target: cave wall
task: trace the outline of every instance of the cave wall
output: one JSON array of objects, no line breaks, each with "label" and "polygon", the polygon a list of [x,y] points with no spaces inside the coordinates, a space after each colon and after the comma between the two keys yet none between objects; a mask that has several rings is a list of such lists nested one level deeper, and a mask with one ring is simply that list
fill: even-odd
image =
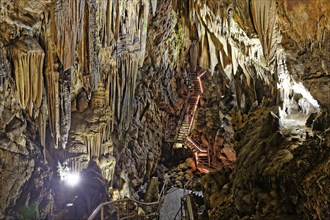
[{"label": "cave wall", "polygon": [[[266,74],[261,74],[260,68],[254,72],[261,78],[252,82],[257,87],[255,94],[249,87],[249,77],[241,79],[244,67],[240,63],[232,79],[226,86],[234,89],[234,100],[230,127],[234,130],[234,149],[236,153],[236,162],[233,170],[226,167],[205,177],[203,181],[205,201],[207,206],[212,210],[208,211],[212,219],[278,219],[303,218],[324,219],[329,218],[328,205],[329,196],[328,185],[324,180],[329,178],[329,113],[329,88],[328,84],[329,76],[327,68],[328,56],[323,56],[329,52],[328,43],[329,26],[327,21],[329,3],[322,1],[300,1],[298,5],[291,1],[222,1],[222,6],[232,13],[232,18],[245,33],[248,38],[258,38],[262,47],[263,55],[262,61],[265,67]],[[309,90],[320,106],[321,110],[316,119],[311,118],[309,123],[313,124],[311,129],[307,131],[298,126],[292,125],[289,134],[281,129],[282,124],[280,111],[283,101],[285,87],[281,85],[283,73],[287,74],[290,82],[301,83]],[[210,123],[219,122],[214,128],[204,129],[215,133],[214,129],[223,123],[221,120],[207,119],[209,115],[217,115],[208,113],[201,116],[201,127],[205,128]],[[209,8],[205,10],[223,16],[213,8],[211,3],[206,3]],[[264,76],[268,76],[272,85],[278,87],[267,86]],[[240,89],[244,95],[245,102],[240,102],[239,95]],[[207,95],[205,105],[211,104],[213,100]],[[199,133],[202,141],[209,136],[204,130],[204,135]],[[264,103],[260,100],[269,97],[269,101]],[[254,71],[248,71],[252,77]],[[217,103],[225,103],[225,99]],[[220,110],[221,108],[215,108],[215,112]],[[238,48],[242,54],[242,48]],[[251,104],[256,100],[257,104]]]},{"label": "cave wall", "polygon": [[186,89],[182,79],[182,69],[190,43],[187,29],[179,15],[174,12],[170,1],[100,1],[96,0],[52,1],[12,1],[2,0],[0,10],[0,55],[1,71],[0,76],[1,106],[0,110],[1,124],[0,158],[1,176],[0,186],[1,190],[0,216],[7,215],[37,218],[45,218],[53,212],[62,208],[68,200],[56,202],[60,181],[58,171],[68,169],[72,172],[79,172],[87,166],[89,160],[96,160],[101,168],[109,187],[119,192],[119,197],[129,196],[133,190],[152,176],[161,157],[161,149],[166,131],[174,129],[177,124],[169,125],[166,121],[176,121],[185,97]]}]

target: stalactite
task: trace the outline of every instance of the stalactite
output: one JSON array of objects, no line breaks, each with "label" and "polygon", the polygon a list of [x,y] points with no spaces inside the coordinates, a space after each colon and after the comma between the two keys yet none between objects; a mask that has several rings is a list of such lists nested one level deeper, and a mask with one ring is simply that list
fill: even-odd
[{"label": "stalactite", "polygon": [[200,66],[203,68],[209,68],[210,64],[210,59],[209,54],[210,56],[209,48],[209,44],[207,36],[204,36],[207,34],[205,33],[202,38],[201,45],[201,55],[199,61],[200,59]]},{"label": "stalactite", "polygon": [[51,126],[51,130],[55,144],[55,148],[59,147],[58,146],[58,141],[60,134],[60,130],[59,123],[60,119],[59,106],[60,106],[59,99],[59,73],[57,72],[50,72],[46,71],[47,92],[48,98],[47,96],[48,102],[48,107],[50,111],[49,114],[49,118]]},{"label": "stalactite", "polygon": [[139,9],[144,11],[141,13],[143,16],[139,21],[140,39],[140,46],[141,44],[140,52],[140,56],[139,65],[140,67],[143,65],[145,52],[147,35],[148,23],[149,7],[149,1],[145,0],[143,0],[142,3],[142,7],[143,8]]},{"label": "stalactite", "polygon": [[91,144],[89,136],[90,137],[89,135],[84,137],[84,141],[86,146],[87,153],[89,156],[90,159],[92,157],[91,150]]},{"label": "stalactite", "polygon": [[46,80],[46,85],[48,108],[49,122],[50,126],[51,134],[53,138],[55,148],[58,148],[58,146],[60,135],[60,114],[59,110],[60,106],[59,93],[59,71],[63,71],[59,69],[59,62],[57,58],[58,56],[56,52],[56,48],[54,44],[55,40],[54,32],[55,22],[55,15],[54,13],[55,9],[51,9],[49,14],[45,12],[45,18],[43,26],[44,30],[44,36],[42,36],[45,42],[46,52],[47,50],[46,57],[46,62],[45,66],[46,66],[45,72]]},{"label": "stalactite", "polygon": [[96,8],[96,4],[95,0],[88,0],[84,6],[83,20],[82,24],[81,33],[81,40],[79,44],[79,51],[78,55],[80,63],[82,67],[82,71],[83,85],[89,96],[93,90],[97,88],[99,80],[99,68],[98,49],[96,35],[97,37]]},{"label": "stalactite", "polygon": [[71,78],[71,70],[69,70],[62,73],[60,73],[59,82],[59,86],[60,106],[59,104],[60,112],[60,141],[59,145],[62,146],[62,149],[65,149],[68,138],[68,134],[71,126],[71,98],[70,94]]},{"label": "stalactite", "polygon": [[138,63],[139,59],[138,55],[133,53],[134,54],[121,54],[118,59],[117,64],[118,70],[117,68],[118,73],[116,78],[116,82],[114,84],[114,91],[115,92],[111,91],[112,94],[116,94],[110,102],[115,103],[114,106],[116,106],[115,113],[115,117],[118,123],[119,129],[127,128],[129,124],[130,120],[132,116],[132,101],[135,93],[136,81],[138,67]]},{"label": "stalactite", "polygon": [[276,6],[276,2],[272,1],[260,1],[253,0],[251,3],[251,10],[253,21],[254,26],[256,29],[259,36],[260,41],[262,45],[264,55],[266,59],[268,66],[271,70],[275,69],[276,61],[277,57],[276,52],[277,45],[279,42],[280,34],[277,25]]},{"label": "stalactite", "polygon": [[[44,101],[41,106],[38,123],[40,123],[39,124],[40,142],[43,147],[44,161],[46,163],[47,163],[46,156],[46,129],[47,125],[48,113],[47,105],[46,101]],[[45,96],[45,94],[42,95]],[[45,98],[44,100],[46,100]]]},{"label": "stalactite", "polygon": [[80,158],[69,158],[67,161],[67,166],[69,167],[70,171],[70,173],[77,173],[81,172],[83,167],[82,168],[82,164],[80,160],[78,159]]},{"label": "stalactite", "polygon": [[7,69],[9,65],[8,65],[7,61],[8,62],[6,58],[6,50],[3,49],[5,48],[0,48],[0,92],[1,94],[3,90],[4,92],[4,90],[3,86],[4,87],[6,76],[7,78],[7,73],[11,72]]},{"label": "stalactite", "polygon": [[101,136],[100,131],[95,133],[89,134],[88,133],[85,137],[84,135],[84,140],[87,150],[88,155],[90,160],[93,159],[98,159],[100,156],[103,150],[102,151],[102,147]]},{"label": "stalactite", "polygon": [[[150,0],[136,1],[112,1],[104,2],[104,7],[106,8],[106,12],[101,12],[107,16],[100,25],[106,31],[103,38],[104,45],[109,46],[112,39],[116,42],[114,50],[115,58],[116,62],[112,66],[109,72],[104,75],[106,96],[105,103],[110,106],[113,113],[113,118],[117,121],[118,129],[128,128],[131,115],[132,102],[136,85],[135,84],[138,67],[142,65],[144,60],[145,52],[149,11]],[[110,130],[114,129],[113,123],[111,123]]]},{"label": "stalactite", "polygon": [[[302,112],[306,114],[310,113],[309,111],[317,112],[320,111],[318,102],[317,102],[306,88],[300,83],[295,82],[295,81],[289,73],[287,66],[286,60],[286,56],[282,50],[277,50],[277,64],[278,64],[277,68],[279,80],[278,81],[278,87],[280,90],[281,98],[283,103],[281,107],[283,108],[279,107],[279,113],[281,124],[285,127],[290,125],[290,118],[291,113],[292,109],[296,102],[293,97],[294,94],[299,94],[303,97],[299,99],[299,104]],[[301,122],[306,123],[302,119]]]},{"label": "stalactite", "polygon": [[11,50],[12,57],[13,57],[16,86],[19,96],[20,103],[23,109],[28,108],[28,112],[31,117],[33,116],[35,117],[38,115],[33,115],[33,109],[39,110],[42,101],[43,81],[43,69],[44,57],[45,55],[43,50],[35,39],[27,37],[28,38],[21,39],[15,44]]},{"label": "stalactite", "polygon": [[99,35],[100,39],[100,41],[103,47],[105,47],[105,43],[106,33],[107,30],[106,29],[108,7],[109,5],[109,0],[102,1],[98,0],[97,0],[98,10],[97,16],[96,18],[98,25],[100,29]]},{"label": "stalactite", "polygon": [[58,56],[60,60],[63,65],[64,70],[70,69],[73,66],[75,57],[75,50],[77,45],[80,40],[81,36],[81,21],[82,21],[85,4],[85,0],[74,0],[70,1],[56,0],[55,3],[55,12],[54,17],[55,31],[55,39],[56,49]]},{"label": "stalactite", "polygon": [[114,125],[115,111],[115,107],[116,101],[115,103],[116,91],[116,74],[117,76],[116,66],[113,64],[110,69],[109,73],[106,76],[105,80],[106,84],[105,89],[105,105],[110,107],[111,121],[109,127],[110,125],[110,129],[112,132]]},{"label": "stalactite", "polygon": [[[88,152],[90,152],[90,157],[100,158],[100,156],[109,154],[110,153],[108,149],[109,141],[111,141],[111,130],[112,132],[111,126],[111,122],[109,121],[105,121],[97,125],[97,129],[93,131],[93,135],[87,135],[85,138],[85,143],[87,147]],[[91,141],[88,141],[88,136]],[[93,143],[91,144],[87,145],[89,144],[87,143]]]},{"label": "stalactite", "polygon": [[216,48],[212,40],[211,35],[210,33],[207,33],[209,50],[210,63],[210,67],[211,71],[213,71],[215,67],[218,63],[219,62],[218,59],[218,54],[216,50]]}]

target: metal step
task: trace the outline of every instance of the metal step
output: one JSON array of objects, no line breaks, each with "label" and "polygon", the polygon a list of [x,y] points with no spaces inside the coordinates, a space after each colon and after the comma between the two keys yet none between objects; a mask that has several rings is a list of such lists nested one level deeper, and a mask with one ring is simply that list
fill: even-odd
[{"label": "metal step", "polygon": [[203,165],[200,164],[197,166],[198,170],[202,171],[200,172],[208,173],[214,169],[210,167],[203,164]]},{"label": "metal step", "polygon": [[198,161],[204,163],[208,164],[209,161],[208,158],[204,158],[204,159],[198,157]]},{"label": "metal step", "polygon": [[209,154],[206,152],[198,152],[197,156],[198,154],[198,157],[203,157],[204,156],[208,157]]}]

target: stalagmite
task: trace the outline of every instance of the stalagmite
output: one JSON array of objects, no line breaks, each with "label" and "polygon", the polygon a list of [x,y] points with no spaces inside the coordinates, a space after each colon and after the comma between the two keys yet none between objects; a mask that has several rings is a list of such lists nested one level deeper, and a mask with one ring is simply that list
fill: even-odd
[{"label": "stalagmite", "polygon": [[[291,122],[290,117],[293,107],[298,104],[300,106],[302,113],[307,114],[311,111],[317,112],[320,110],[318,102],[314,99],[308,90],[300,83],[295,82],[292,78],[287,68],[286,57],[284,53],[278,52],[277,58],[278,68],[277,67],[279,80],[277,85],[280,90],[281,98],[283,103],[281,108],[279,106],[279,113],[281,125],[285,127],[290,126]],[[300,94],[302,98],[299,99],[298,102],[293,98],[294,94]],[[295,122],[303,124],[306,122],[303,120],[298,120]]]},{"label": "stalagmite", "polygon": [[93,91],[92,95],[92,99],[91,106],[93,109],[102,109],[105,105],[105,90],[104,85],[101,81],[97,89]]}]

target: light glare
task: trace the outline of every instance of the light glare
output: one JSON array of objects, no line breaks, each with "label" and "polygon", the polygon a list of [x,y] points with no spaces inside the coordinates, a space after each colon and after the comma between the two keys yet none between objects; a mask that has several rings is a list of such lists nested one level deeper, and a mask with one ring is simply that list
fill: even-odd
[{"label": "light glare", "polygon": [[77,173],[69,173],[65,178],[65,180],[64,180],[66,184],[72,187],[76,186],[80,181],[80,175]]}]

